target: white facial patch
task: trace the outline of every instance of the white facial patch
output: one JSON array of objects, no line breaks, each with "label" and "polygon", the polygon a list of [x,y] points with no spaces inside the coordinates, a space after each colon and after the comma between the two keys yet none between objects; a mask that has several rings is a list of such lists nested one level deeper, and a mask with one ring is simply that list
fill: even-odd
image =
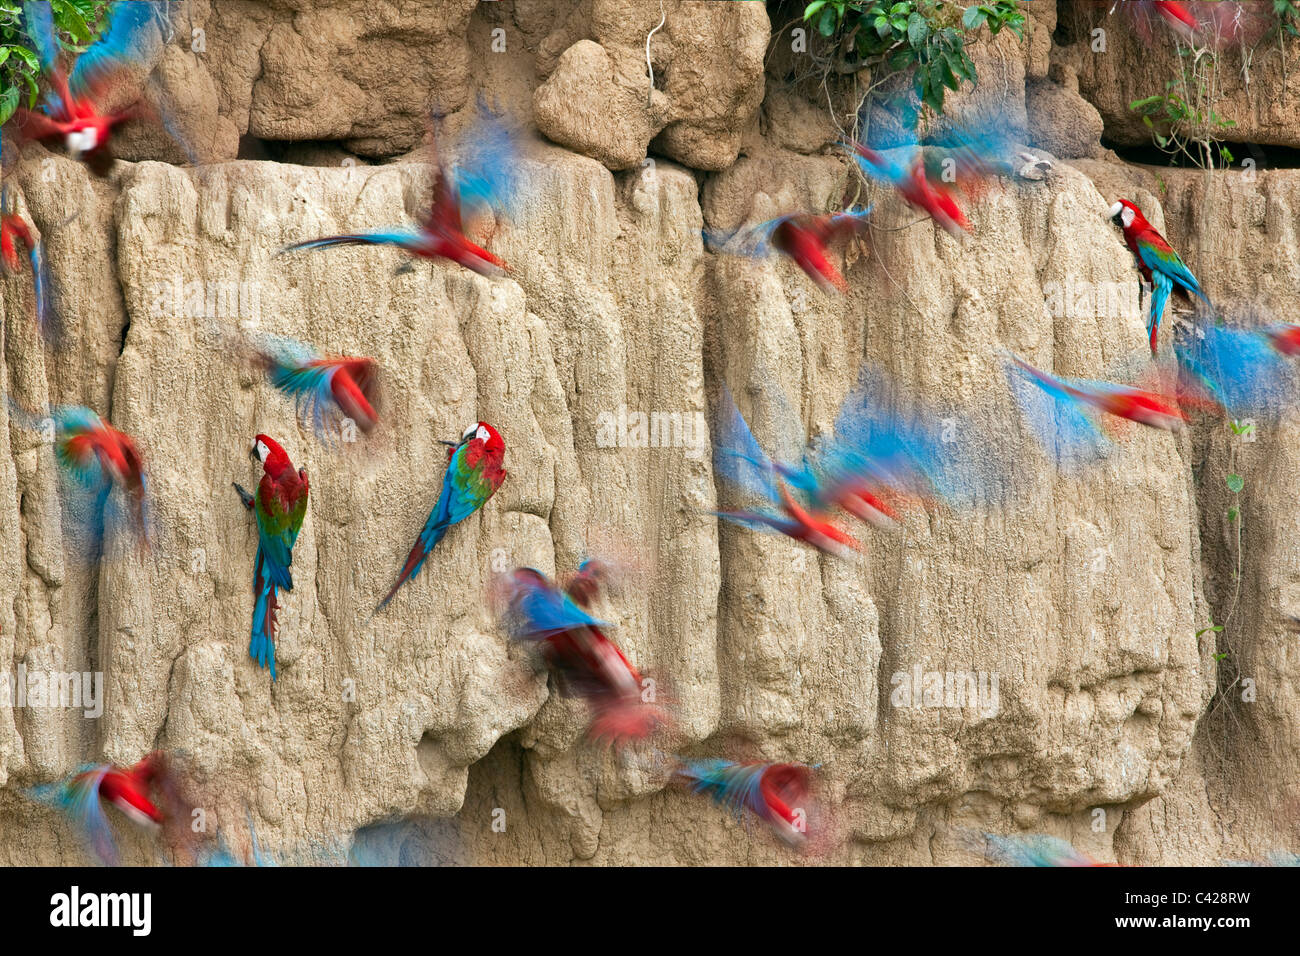
[{"label": "white facial patch", "polygon": [[485,442],[491,438],[489,431],[485,427],[479,426],[476,433],[477,438]]},{"label": "white facial patch", "polygon": [[264,463],[269,455],[269,448],[262,441],[258,440],[255,445],[255,450],[258,460]]},{"label": "white facial patch", "polygon": [[93,150],[97,143],[97,136],[95,130],[91,128],[73,131],[66,134],[65,141],[67,150],[72,153],[84,153]]}]

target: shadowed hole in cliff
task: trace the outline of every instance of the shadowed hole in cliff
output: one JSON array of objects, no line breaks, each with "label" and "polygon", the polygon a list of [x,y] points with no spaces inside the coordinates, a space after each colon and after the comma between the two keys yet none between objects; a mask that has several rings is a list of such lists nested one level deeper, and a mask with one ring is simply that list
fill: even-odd
[{"label": "shadowed hole in cliff", "polygon": [[338,141],[322,140],[288,141],[268,140],[245,134],[240,139],[237,159],[263,161],[306,166],[356,166],[371,165],[371,161],[349,151]]},{"label": "shadowed hole in cliff", "polygon": [[[1227,149],[1233,159],[1230,169],[1238,171],[1300,168],[1300,149],[1274,145],[1262,146],[1258,144],[1241,142],[1216,142],[1212,148],[1217,158],[1219,147]],[[1122,159],[1130,163],[1151,166],[1164,166],[1174,168],[1197,168],[1185,155],[1168,153],[1154,144],[1135,146],[1117,144],[1103,136],[1101,143],[1104,148],[1111,149]]]}]

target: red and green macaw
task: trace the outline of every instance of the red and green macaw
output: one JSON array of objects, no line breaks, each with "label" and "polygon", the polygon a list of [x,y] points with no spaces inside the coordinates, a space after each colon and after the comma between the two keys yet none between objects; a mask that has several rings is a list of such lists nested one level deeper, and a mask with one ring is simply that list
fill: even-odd
[{"label": "red and green macaw", "polygon": [[811,768],[801,763],[736,763],[720,758],[710,758],[687,762],[677,771],[691,786],[695,793],[707,794],[717,803],[727,807],[740,816],[746,809],[769,825],[780,838],[791,846],[799,846],[807,840],[808,817],[811,810]]},{"label": "red and green macaw", "polygon": [[1135,258],[1139,271],[1152,288],[1152,294],[1148,326],[1151,353],[1155,355],[1158,345],[1158,330],[1167,301],[1172,291],[1195,294],[1212,307],[1209,298],[1202,290],[1199,283],[1169,243],[1146,219],[1136,205],[1127,200],[1120,199],[1108,210],[1111,218],[1122,230],[1125,241]]},{"label": "red and green macaw", "polygon": [[604,631],[612,625],[592,617],[589,612],[608,574],[605,564],[588,559],[562,589],[534,568],[517,568],[502,583],[506,619],[513,639],[535,646],[555,678],[562,696],[584,698],[592,715],[587,737],[596,741],[606,740],[618,748],[630,741],[643,740],[668,721],[664,711],[643,699],[643,680],[640,673]]},{"label": "red and green macaw", "polygon": [[55,427],[55,453],[60,466],[78,485],[96,496],[96,505],[89,531],[95,536],[103,536],[106,526],[123,517],[108,498],[115,487],[120,490],[128,508],[126,516],[140,544],[147,545],[149,540],[145,469],[142,457],[134,440],[102,419],[93,411],[82,406],[69,406],[55,409],[52,416]]},{"label": "red and green macaw", "polygon": [[983,129],[954,129],[949,133],[952,145],[923,149],[915,138],[901,147],[901,155],[895,159],[854,140],[841,143],[866,177],[891,187],[912,207],[925,213],[956,239],[973,228],[957,201],[958,191],[976,199],[996,177],[1014,173],[1010,155],[1014,153],[1022,159],[1039,162],[1039,157],[1019,150],[1008,136],[992,127]]},{"label": "red and green macaw", "polygon": [[754,257],[766,256],[774,249],[788,256],[825,292],[846,292],[847,284],[828,253],[831,244],[863,235],[869,226],[868,217],[872,211],[868,208],[835,214],[798,213],[767,221],[719,241],[706,234],[706,240],[723,252]]},{"label": "red and green macaw", "polygon": [[457,167],[449,167],[435,161],[436,180],[432,205],[423,221],[414,229],[396,227],[378,231],[335,235],[289,245],[281,249],[281,253],[353,244],[397,246],[415,258],[448,260],[490,278],[500,276],[509,270],[507,264],[493,253],[473,242],[466,233],[466,220],[483,215],[493,216],[506,210],[515,187],[517,160],[511,138],[500,123],[480,105],[478,124],[474,131],[471,149],[465,161]]},{"label": "red and green macaw", "polygon": [[37,323],[46,344],[53,344],[56,337],[54,317],[48,301],[49,280],[41,242],[36,238],[28,224],[12,209],[8,187],[0,188],[0,259],[6,274],[16,274],[21,271],[20,249],[31,265]]},{"label": "red and green macaw", "polygon": [[378,366],[371,358],[324,356],[308,345],[289,339],[276,339],[254,349],[255,361],[264,369],[271,385],[294,400],[299,414],[305,420],[311,422],[317,434],[326,440],[333,426],[339,424],[341,419],[350,419],[364,433],[370,433],[378,422]]},{"label": "red and green macaw", "polygon": [[254,569],[254,608],[249,653],[259,666],[270,669],[272,680],[276,679],[274,647],[278,590],[292,591],[293,583],[291,574],[292,552],[304,520],[308,503],[309,483],[305,467],[295,470],[289,457],[280,445],[264,434],[257,434],[249,454],[263,465],[264,473],[255,495],[251,495],[236,483],[235,487],[245,506],[255,514],[259,540]]},{"label": "red and green macaw", "polygon": [[59,49],[49,2],[24,3],[24,25],[35,46],[42,69],[52,88],[39,112],[20,107],[15,113],[15,123],[22,138],[61,143],[73,158],[81,160],[98,176],[108,176],[114,161],[109,143],[118,125],[147,112],[140,104],[114,113],[102,113],[97,105],[123,78],[124,71],[142,60],[146,29],[157,20],[165,20],[167,4],[148,0],[110,3],[108,27],[100,38],[79,56],[70,74],[65,72],[59,61]]},{"label": "red and green macaw", "polygon": [[[169,766],[164,753],[153,752],[131,767],[118,767],[107,764],[83,766],[70,778],[62,782],[33,788],[27,792],[33,799],[63,811],[82,830],[93,852],[106,866],[118,865],[118,853],[112,830],[101,801],[111,804],[134,822],[145,827],[156,828],[168,823],[165,808],[175,790],[169,778]],[[154,791],[159,793],[160,799],[155,798]],[[188,828],[190,820],[183,821]]]},{"label": "red and green macaw", "polygon": [[411,550],[395,584],[376,608],[376,614],[389,603],[403,584],[417,575],[428,556],[452,526],[467,518],[481,508],[499,489],[507,474],[503,467],[505,444],[500,434],[491,425],[480,421],[468,427],[458,442],[443,441],[449,448],[448,463],[438,501]]}]

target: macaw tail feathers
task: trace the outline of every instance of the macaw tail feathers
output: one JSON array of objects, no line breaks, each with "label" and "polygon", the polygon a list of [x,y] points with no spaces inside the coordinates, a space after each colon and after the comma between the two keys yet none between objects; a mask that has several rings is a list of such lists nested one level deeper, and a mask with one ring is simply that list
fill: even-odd
[{"label": "macaw tail feathers", "polygon": [[397,580],[376,608],[375,613],[383,610],[391,601],[402,586],[418,574],[429,554],[445,535],[449,527],[446,523],[422,532],[409,554]]},{"label": "macaw tail feathers", "polygon": [[270,669],[272,680],[276,681],[275,648],[276,614],[278,605],[275,583],[266,575],[266,560],[260,545],[255,562],[254,592],[257,596],[254,610],[249,651],[250,657],[254,659],[260,667]]},{"label": "macaw tail feathers", "polygon": [[366,233],[334,235],[287,245],[277,250],[277,255],[299,251],[312,250],[342,245],[394,245],[410,250],[419,243],[420,235],[413,232],[375,232]]}]

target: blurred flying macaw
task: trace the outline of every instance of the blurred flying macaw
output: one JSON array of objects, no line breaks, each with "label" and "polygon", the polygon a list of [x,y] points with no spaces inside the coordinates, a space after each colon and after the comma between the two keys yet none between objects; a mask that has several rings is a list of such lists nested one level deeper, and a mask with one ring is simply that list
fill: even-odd
[{"label": "blurred flying macaw", "polygon": [[[955,144],[947,147],[930,147],[927,153],[915,140],[902,147],[901,158],[891,158],[854,140],[841,144],[868,178],[894,188],[909,205],[927,214],[955,239],[973,229],[956,200],[957,191],[961,191],[972,197],[978,196],[989,182],[1000,175],[1012,175],[1013,168],[1006,155],[1015,148],[1008,138],[991,130],[979,133],[955,129],[949,134]],[[1038,158],[1029,154],[1021,154],[1030,161],[1039,162]]]},{"label": "blurred flying macaw", "polygon": [[1097,416],[1103,413],[1158,429],[1176,431],[1187,421],[1171,386],[1163,385],[1156,391],[1106,382],[1059,378],[1043,372],[1016,356],[1009,355],[1007,374],[1012,393],[1034,435],[1059,468],[1067,471],[1105,456],[1111,447]]},{"label": "blurred flying macaw", "polygon": [[1232,418],[1275,415],[1296,403],[1296,371],[1288,358],[1290,351],[1289,334],[1284,326],[1254,324],[1242,327],[1221,326],[1210,320],[1196,323],[1189,335],[1175,343],[1175,351],[1183,376],[1184,393],[1198,399],[1214,412]]},{"label": "blurred flying macaw", "polygon": [[1136,205],[1122,198],[1109,208],[1109,216],[1122,230],[1126,244],[1134,256],[1139,271],[1152,288],[1152,294],[1148,322],[1149,342],[1152,355],[1157,352],[1159,327],[1169,295],[1176,289],[1182,294],[1192,293],[1200,297],[1208,306],[1213,307],[1195,278],[1176,252],[1164,238],[1146,219]]},{"label": "blurred flying macaw", "polygon": [[19,107],[13,119],[22,139],[60,142],[72,158],[82,160],[97,176],[107,176],[114,162],[110,143],[117,126],[131,119],[153,113],[141,103],[114,113],[102,113],[97,105],[124,79],[125,73],[143,63],[150,25],[167,19],[167,3],[148,0],[110,3],[108,25],[101,37],[78,57],[70,74],[65,74],[59,60],[59,49],[49,2],[28,2],[23,5],[26,29],[35,46],[42,69],[52,87],[40,112]]},{"label": "blurred flying macaw", "polygon": [[867,231],[869,208],[834,214],[801,213],[783,216],[737,232],[719,240],[706,233],[705,240],[720,252],[761,258],[775,250],[786,254],[826,293],[847,291],[847,284],[829,255],[829,246],[838,241],[860,237]]},{"label": "blurred flying macaw", "polygon": [[264,434],[257,434],[249,455],[263,465],[264,473],[254,497],[237,484],[233,485],[245,506],[255,514],[259,541],[255,559],[253,590],[255,600],[249,649],[250,656],[263,668],[269,667],[273,681],[277,678],[275,663],[276,612],[278,608],[278,590],[293,591],[291,570],[292,551],[304,521],[308,502],[309,482],[305,467],[295,470],[289,457],[280,445]]},{"label": "blurred flying macaw", "polygon": [[272,386],[293,399],[301,419],[312,424],[318,436],[327,441],[344,421],[350,420],[364,433],[370,433],[378,422],[378,366],[372,359],[361,357],[326,357],[310,346],[290,339],[277,337],[265,339],[252,347],[255,362],[263,368]]},{"label": "blurred flying macaw", "polygon": [[471,142],[473,149],[459,167],[447,167],[435,162],[434,198],[428,214],[416,229],[395,228],[378,231],[330,236],[289,245],[278,251],[282,253],[352,244],[397,246],[413,257],[425,259],[446,259],[490,278],[504,274],[508,268],[505,262],[467,237],[465,221],[480,215],[500,215],[507,209],[516,187],[518,158],[511,138],[503,126],[480,105],[479,118]]},{"label": "blurred flying macaw", "polygon": [[562,589],[534,568],[520,568],[511,573],[502,584],[506,621],[513,639],[535,646],[555,677],[558,691],[565,697],[579,696],[587,702],[593,718],[587,734],[591,740],[606,740],[619,747],[628,741],[646,738],[667,721],[663,710],[644,698],[643,677],[604,631],[612,625],[591,616],[587,610],[600,592],[605,573],[603,564],[589,559]]},{"label": "blurred flying macaw", "polygon": [[799,763],[734,763],[717,757],[688,762],[678,770],[679,775],[686,779],[695,793],[707,793],[716,803],[726,806],[739,816],[747,809],[770,826],[784,842],[797,847],[806,841],[808,821],[811,811],[811,768]]},{"label": "blurred flying macaw", "polygon": [[153,752],[128,769],[106,764],[84,766],[66,781],[33,788],[27,792],[32,798],[62,811],[82,830],[92,851],[107,866],[118,866],[118,852],[111,827],[100,800],[114,806],[135,823],[156,829],[167,823],[170,799],[175,793],[175,783],[171,781],[168,760],[161,752]]},{"label": "blurred flying macaw", "polygon": [[499,489],[507,474],[503,467],[505,444],[500,434],[491,425],[478,421],[467,428],[458,442],[442,441],[449,447],[447,468],[438,500],[410,552],[395,584],[379,604],[375,613],[386,607],[404,583],[417,575],[428,556],[452,526],[478,511]]}]

